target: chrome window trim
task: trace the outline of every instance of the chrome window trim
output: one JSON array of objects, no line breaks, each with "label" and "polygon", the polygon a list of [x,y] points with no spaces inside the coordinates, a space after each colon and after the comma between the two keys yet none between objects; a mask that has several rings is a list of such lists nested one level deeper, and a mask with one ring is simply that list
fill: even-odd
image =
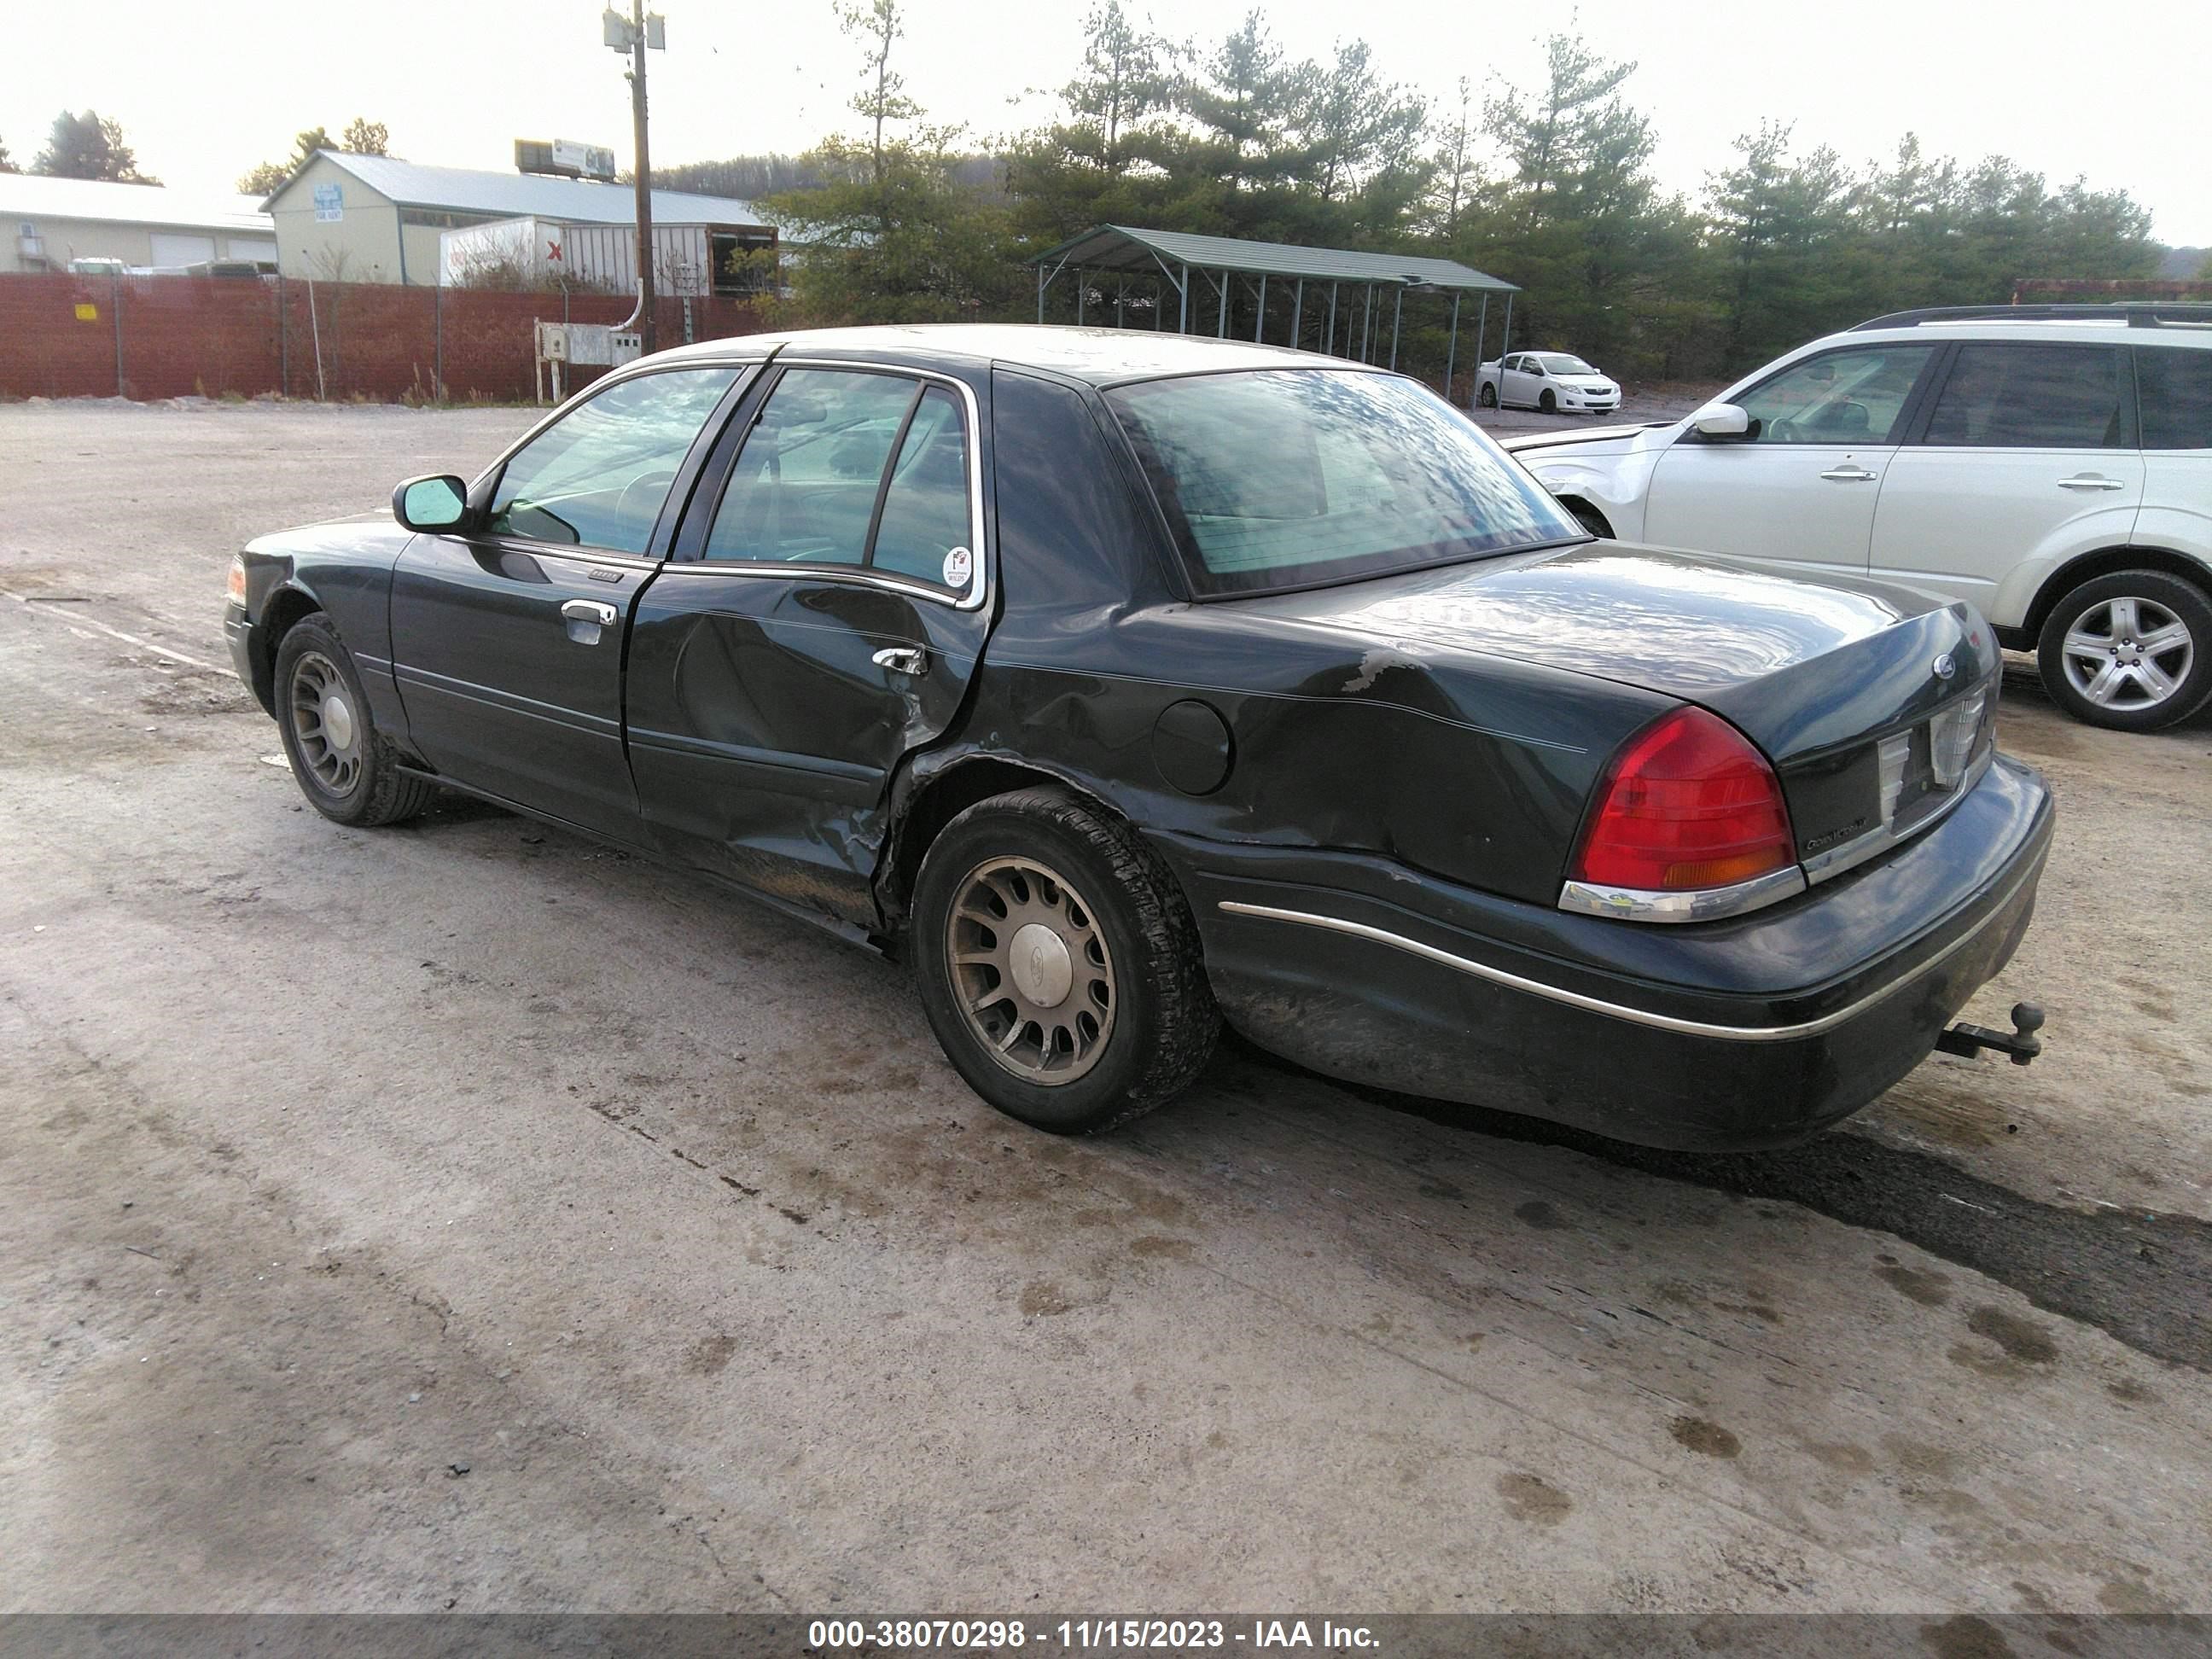
[{"label": "chrome window trim", "polygon": [[1570,879],[1564,884],[1556,908],[1565,910],[1633,921],[1674,924],[1705,921],[1738,915],[1804,892],[1808,884],[1803,869],[1793,863],[1743,882],[1711,889],[1678,891],[1607,886]]},{"label": "chrome window trim", "polygon": [[[973,574],[964,594],[940,586],[878,573],[869,567],[784,562],[696,559],[672,560],[663,568],[663,575],[706,571],[726,575],[750,575],[840,580],[928,599],[961,611],[979,611],[989,599],[989,558],[986,546],[980,407],[973,387],[958,377],[927,369],[866,361],[779,356],[773,361],[775,369],[805,368],[878,374],[941,385],[953,390],[963,401],[968,437],[968,473]],[[730,463],[733,468],[743,453],[742,445]],[[770,386],[767,398],[772,400],[776,387]]]},{"label": "chrome window trim", "polygon": [[864,568],[811,563],[692,560],[669,562],[659,568],[662,579],[703,574],[808,580],[843,583],[896,592],[964,611],[979,609],[988,594],[979,591],[971,598],[957,598],[948,591],[894,576],[878,575]]},{"label": "chrome window trim", "polygon": [[[1970,929],[1932,957],[1844,1007],[1815,1019],[1789,1025],[1735,1026],[1688,1019],[1599,999],[1479,963],[1404,936],[1341,918],[1222,899],[1217,908],[1230,915],[1309,926],[1378,943],[1500,986],[1606,1017],[1676,1034],[1732,1042],[1764,1042],[1794,1041],[1816,1036],[1841,1026],[1929,972],[1981,937],[1983,927]],[[1990,911],[1990,919],[2001,915],[2035,872],[2033,867],[2017,877]]]}]

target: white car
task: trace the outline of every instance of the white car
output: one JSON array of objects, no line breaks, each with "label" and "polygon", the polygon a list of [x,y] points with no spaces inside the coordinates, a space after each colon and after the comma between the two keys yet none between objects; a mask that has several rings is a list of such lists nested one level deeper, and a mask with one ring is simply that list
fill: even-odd
[{"label": "white car", "polygon": [[2106,726],[2147,731],[2185,719],[2212,697],[2212,305],[1948,307],[1888,315],[1799,348],[1677,422],[1511,439],[1504,445],[1598,536],[1727,554],[1808,572],[1869,574],[1976,606],[2006,647],[2034,651],[2052,698],[2077,718]]},{"label": "white car", "polygon": [[1618,408],[1621,398],[1619,386],[1582,359],[1571,354],[1547,350],[1507,354],[1503,359],[1484,362],[1478,368],[1477,399],[1483,407],[1518,406],[1553,412],[1609,412]]}]

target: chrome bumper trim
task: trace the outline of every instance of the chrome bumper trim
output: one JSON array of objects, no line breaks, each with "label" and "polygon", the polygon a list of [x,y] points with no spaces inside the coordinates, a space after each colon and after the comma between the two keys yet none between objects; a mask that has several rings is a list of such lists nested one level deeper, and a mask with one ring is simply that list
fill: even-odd
[{"label": "chrome bumper trim", "polygon": [[[1816,1036],[1841,1026],[1929,971],[1981,936],[1982,927],[1972,928],[1932,957],[1843,1008],[1814,1020],[1779,1026],[1735,1026],[1688,1019],[1601,1000],[1485,964],[1409,938],[1349,920],[1222,899],[1217,908],[1231,915],[1316,927],[1382,944],[1486,981],[1596,1014],[1678,1034],[1732,1042],[1786,1042]],[[2036,870],[2033,866],[2017,876],[1989,912],[1991,919],[2002,913]]]},{"label": "chrome bumper trim", "polygon": [[1807,886],[1806,874],[1796,864],[1790,864],[1747,881],[1717,888],[1680,891],[1611,887],[1570,880],[1564,884],[1556,907],[1563,910],[1639,922],[1685,923],[1717,920],[1747,913],[1803,892]]}]

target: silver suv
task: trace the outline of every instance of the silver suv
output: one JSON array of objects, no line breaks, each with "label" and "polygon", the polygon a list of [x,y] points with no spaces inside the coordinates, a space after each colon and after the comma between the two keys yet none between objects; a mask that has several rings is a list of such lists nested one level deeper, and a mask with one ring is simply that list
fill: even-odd
[{"label": "silver suv", "polygon": [[2149,730],[2186,718],[2212,698],[2212,305],[1947,307],[1887,315],[1802,347],[1751,375],[1686,418],[1646,427],[1527,435],[1505,445],[1597,534],[1737,556],[1769,565],[1881,576],[1977,606],[2007,647],[2034,650],[2052,698],[2081,720],[2122,729]]}]

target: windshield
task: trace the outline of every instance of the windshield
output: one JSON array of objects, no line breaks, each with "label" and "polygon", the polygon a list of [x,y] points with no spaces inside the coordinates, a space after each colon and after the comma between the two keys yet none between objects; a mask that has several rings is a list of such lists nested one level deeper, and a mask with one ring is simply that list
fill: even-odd
[{"label": "windshield", "polygon": [[1175,534],[1195,589],[1206,595],[1247,592],[1363,578],[1466,557],[1580,538],[1585,533],[1522,468],[1505,457],[1461,414],[1416,382],[1373,372],[1286,369],[1181,377],[1113,388],[1105,396],[1133,444]]},{"label": "windshield", "polygon": [[1549,373],[1557,375],[1593,375],[1600,373],[1595,368],[1578,357],[1569,354],[1547,353],[1539,355],[1540,360]]}]

